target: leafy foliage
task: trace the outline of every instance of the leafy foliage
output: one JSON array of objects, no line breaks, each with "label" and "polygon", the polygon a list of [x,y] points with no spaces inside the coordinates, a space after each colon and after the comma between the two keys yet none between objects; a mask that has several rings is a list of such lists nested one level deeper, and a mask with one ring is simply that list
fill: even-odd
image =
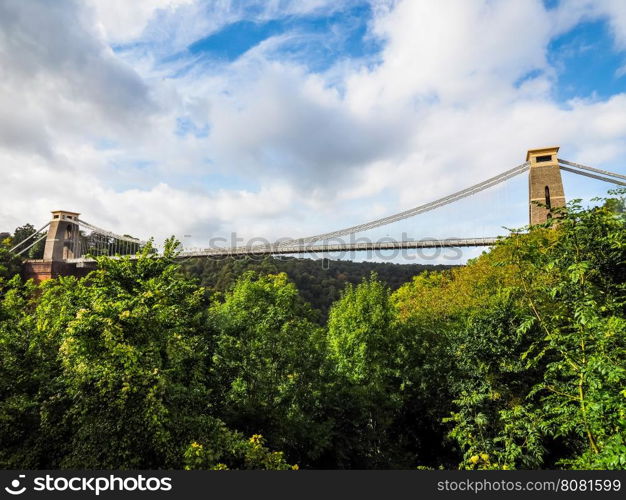
[{"label": "leafy foliage", "polygon": [[398,394],[399,382],[397,375],[398,357],[397,349],[398,345],[397,332],[393,323],[394,313],[390,300],[390,290],[373,275],[357,286],[348,285],[339,301],[332,306],[328,323],[329,378],[326,403],[335,422],[332,451],[334,455],[333,460],[343,467],[358,468],[388,467],[392,465],[394,457],[390,450],[390,430],[400,405]]},{"label": "leafy foliage", "polygon": [[314,459],[324,445],[325,425],[317,407],[321,389],[320,369],[324,353],[323,331],[313,321],[314,315],[311,309],[299,296],[297,290],[284,274],[262,276],[249,272],[244,274],[223,300],[214,302],[208,312],[209,329],[214,332],[210,378],[213,388],[212,401],[220,417],[229,425],[247,434],[261,432],[272,447],[287,451],[289,455],[302,463]]},{"label": "leafy foliage", "polygon": [[266,440],[260,435],[253,435],[249,440],[244,440],[240,434],[229,431],[224,427],[218,439],[213,440],[208,446],[195,442],[191,443],[185,452],[185,469],[189,470],[194,469],[224,470],[233,469],[289,470],[298,470],[298,465],[289,465],[284,459],[282,452],[273,452],[264,446]]},{"label": "leafy foliage", "polygon": [[21,263],[21,259],[16,255],[10,251],[12,243],[10,238],[0,241],[0,291],[4,284],[13,277],[20,273]]},{"label": "leafy foliage", "polygon": [[[499,273],[511,265],[515,271],[510,279],[500,279],[503,284],[493,295],[491,303],[470,314],[459,330],[455,342],[459,367],[464,375],[456,382],[457,410],[450,419],[455,425],[451,434],[463,447],[467,466],[535,468],[558,465],[579,468],[626,468],[624,436],[626,353],[626,326],[624,318],[625,222],[624,214],[611,211],[611,205],[583,211],[574,202],[551,229],[537,228],[528,235],[520,235],[502,242],[500,250],[487,257]],[[489,456],[489,463],[474,460],[483,453]]]}]

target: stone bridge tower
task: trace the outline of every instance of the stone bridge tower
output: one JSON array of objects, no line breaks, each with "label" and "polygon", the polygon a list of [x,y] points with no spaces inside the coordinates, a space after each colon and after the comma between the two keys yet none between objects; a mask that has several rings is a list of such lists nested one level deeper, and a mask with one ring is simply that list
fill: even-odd
[{"label": "stone bridge tower", "polygon": [[532,225],[544,223],[553,216],[553,209],[565,206],[564,190],[557,155],[559,146],[528,150],[526,159],[530,162],[529,181],[529,223]]},{"label": "stone bridge tower", "polygon": [[47,261],[64,261],[68,259],[74,258],[75,243],[78,236],[78,227],[77,222],[79,213],[58,210],[52,212],[52,219],[49,228],[45,246],[43,259]]},{"label": "stone bridge tower", "polygon": [[94,266],[80,266],[66,261],[79,256],[74,254],[79,236],[79,228],[77,224],[79,213],[59,210],[52,212],[52,219],[49,226],[44,251],[43,259],[31,259],[24,262],[22,268],[22,274],[25,279],[33,279],[37,282],[66,275],[85,276]]}]

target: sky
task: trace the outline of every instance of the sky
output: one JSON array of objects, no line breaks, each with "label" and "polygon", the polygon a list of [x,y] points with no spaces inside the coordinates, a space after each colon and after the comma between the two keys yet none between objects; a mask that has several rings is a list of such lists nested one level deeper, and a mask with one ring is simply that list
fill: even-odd
[{"label": "sky", "polygon": [[[174,234],[187,246],[205,246],[212,238],[273,239],[322,233],[392,214],[465,188],[523,162],[528,149],[559,144],[560,157],[626,174],[626,2],[622,0],[132,0],[0,0],[0,232],[29,222],[41,226],[57,208],[80,212],[84,220],[119,233],[158,240]],[[371,237],[490,237],[527,223],[527,179],[520,178],[432,214],[372,233]],[[605,193],[609,185],[564,173],[566,196],[586,199]]]}]

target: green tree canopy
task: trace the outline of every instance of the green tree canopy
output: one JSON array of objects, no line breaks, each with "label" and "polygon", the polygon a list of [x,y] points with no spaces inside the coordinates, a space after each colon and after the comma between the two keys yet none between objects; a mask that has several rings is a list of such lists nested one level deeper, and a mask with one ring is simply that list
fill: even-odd
[{"label": "green tree canopy", "polygon": [[296,288],[287,278],[286,274],[261,276],[249,271],[243,275],[221,301],[214,302],[209,310],[208,329],[214,336],[214,348],[211,366],[211,382],[215,389],[212,399],[220,417],[229,425],[247,434],[258,432],[266,438],[271,447],[284,450],[291,459],[301,463],[314,459],[324,445],[324,425],[317,407],[320,389],[320,372],[324,351],[323,331],[314,322],[315,314],[299,296]]}]

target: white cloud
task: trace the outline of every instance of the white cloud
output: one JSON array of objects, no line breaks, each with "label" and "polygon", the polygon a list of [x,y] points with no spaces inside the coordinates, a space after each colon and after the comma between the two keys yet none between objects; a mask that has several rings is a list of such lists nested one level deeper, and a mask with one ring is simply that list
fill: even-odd
[{"label": "white cloud", "polygon": [[361,72],[348,79],[350,99],[353,109],[358,110],[372,106],[392,105],[396,103],[441,101],[465,103],[477,97],[495,99],[507,92],[510,85],[531,70],[545,68],[545,48],[550,30],[549,20],[538,1],[503,1],[497,2],[450,0],[435,2],[417,0],[401,2],[392,10],[376,19],[373,31],[387,42],[383,55],[383,63],[372,71]]},{"label": "white cloud", "polygon": [[626,49],[626,3],[622,0],[562,0],[559,7],[559,18],[565,21],[564,25],[570,27],[581,19],[588,20],[606,19],[610,25],[616,46],[622,50]]},{"label": "white cloud", "polygon": [[196,1],[193,0],[86,0],[93,10],[97,27],[101,30],[102,34],[110,43],[125,43],[139,38],[149,23],[159,11],[174,11],[180,6],[192,4]]},{"label": "white cloud", "polygon": [[620,0],[608,0],[604,5],[605,11],[609,18],[613,31],[616,42],[621,49],[626,49],[626,3]]},{"label": "white cloud", "polygon": [[53,4],[39,0],[24,2],[17,0],[7,0],[0,5],[0,82],[2,105],[0,116],[0,125],[16,122],[18,126],[4,134],[4,146],[20,148],[25,144],[34,145],[32,152],[51,155],[59,136],[81,143],[99,134],[121,135],[140,132],[156,108],[146,84],[130,66],[116,58],[109,48],[99,40],[74,2],[60,1]]}]

